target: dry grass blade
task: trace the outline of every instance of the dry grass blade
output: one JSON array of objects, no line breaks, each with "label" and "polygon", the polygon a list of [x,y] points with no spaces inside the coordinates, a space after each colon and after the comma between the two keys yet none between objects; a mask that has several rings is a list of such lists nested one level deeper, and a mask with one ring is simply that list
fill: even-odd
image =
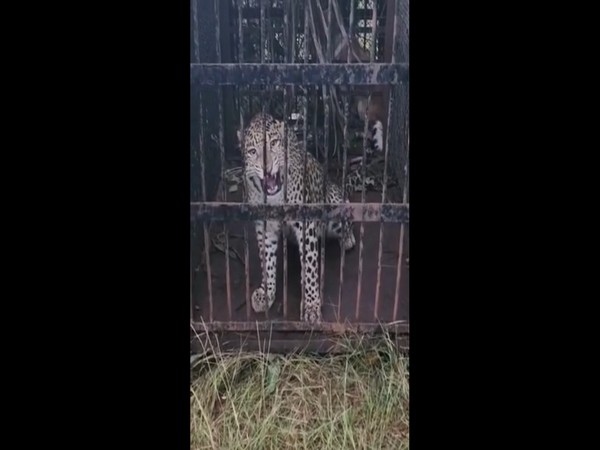
[{"label": "dry grass blade", "polygon": [[348,341],[345,353],[323,357],[299,354],[285,356],[245,353],[226,353],[216,352],[196,360],[191,386],[190,402],[191,412],[191,449],[232,449],[237,448],[260,449],[280,448],[333,449],[357,448],[366,449],[408,449],[409,400],[408,381],[408,359],[397,352],[389,338],[383,338],[375,343],[355,337],[352,342]]}]

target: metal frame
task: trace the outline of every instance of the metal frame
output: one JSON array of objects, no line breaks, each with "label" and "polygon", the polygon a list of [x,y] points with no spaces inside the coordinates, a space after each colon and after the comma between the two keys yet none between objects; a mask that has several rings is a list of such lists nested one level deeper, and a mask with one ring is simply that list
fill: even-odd
[{"label": "metal frame", "polygon": [[[289,14],[289,0],[285,1],[283,10],[267,8],[264,0],[260,0],[260,8],[244,7],[254,13],[242,14],[242,0],[235,1],[237,6],[240,50],[239,58],[243,61],[243,19],[260,18],[260,42],[264,44],[267,34],[265,24],[268,10],[275,17],[283,17],[286,36],[286,64],[266,64],[265,46],[261,44],[260,55],[261,63],[240,63],[222,62],[221,45],[223,30],[219,21],[225,7],[218,0],[214,0],[216,55],[216,62],[200,62],[199,47],[200,40],[197,20],[192,20],[193,29],[194,62],[190,64],[190,83],[194,88],[216,87],[219,119],[218,140],[220,151],[220,171],[223,179],[225,167],[225,133],[223,125],[223,87],[255,85],[269,86],[285,85],[292,89],[304,85],[322,86],[325,120],[324,124],[325,142],[329,139],[329,97],[336,97],[332,86],[383,86],[391,94],[387,106],[387,139],[385,147],[385,164],[382,203],[366,203],[365,198],[365,170],[363,164],[363,186],[361,203],[348,203],[340,205],[319,204],[285,205],[276,206],[267,204],[254,205],[228,202],[224,191],[224,201],[207,201],[205,173],[206,150],[202,143],[203,116],[200,109],[200,161],[203,198],[201,202],[190,202],[190,222],[202,223],[209,284],[210,310],[206,322],[193,321],[193,304],[190,305],[192,335],[235,332],[244,334],[261,333],[299,333],[319,334],[326,340],[344,333],[372,333],[384,331],[400,336],[407,342],[409,328],[407,322],[396,321],[404,229],[409,222],[408,185],[405,185],[403,203],[386,203],[386,187],[392,116],[396,116],[393,103],[399,99],[407,101],[407,89],[409,68],[407,50],[408,31],[400,28],[407,25],[408,0],[387,0],[388,20],[393,19],[393,25],[386,28],[386,39],[393,37],[394,49],[387,52],[392,62],[374,63],[374,45],[372,45],[370,63],[350,63],[350,51],[347,64],[319,63],[308,63],[309,15],[323,13],[320,1],[309,0],[304,19],[304,63],[295,63],[288,27],[290,23],[296,24],[296,17]],[[225,223],[226,254],[229,250],[227,222],[274,219],[331,221],[340,218],[351,218],[360,224],[360,256],[356,314],[357,320],[360,303],[360,281],[362,277],[364,222],[380,222],[379,255],[374,315],[378,311],[381,269],[383,223],[400,223],[400,234],[394,310],[394,321],[385,324],[375,320],[371,322],[325,322],[315,326],[296,321],[269,321],[261,321],[229,322],[213,321],[213,300],[208,237],[206,222],[210,220]],[[247,319],[250,315],[248,257],[248,237],[244,228],[246,279],[246,297]],[[344,162],[342,180],[346,178],[348,102],[344,96]],[[226,256],[227,286],[227,310],[232,318],[229,260]],[[287,317],[287,256],[284,252],[284,316]],[[326,31],[328,37],[332,36],[333,8],[329,0],[327,14],[329,26]],[[407,109],[403,109],[402,125],[394,133],[407,132]],[[340,305],[343,280],[344,256],[342,251],[340,277]],[[194,19],[198,18],[198,0],[191,0]],[[321,286],[324,282],[325,250],[322,249]],[[348,35],[352,37],[352,29],[354,10],[351,6]],[[289,94],[284,90],[284,110],[287,117]],[[331,60],[331,39],[327,39],[326,57]],[[367,125],[365,120],[365,141],[363,145],[363,160],[367,160],[365,152]],[[374,37],[378,20],[372,20]],[[308,125],[304,123],[305,146]],[[365,10],[359,16],[369,18]],[[329,162],[325,153],[325,168]],[[292,39],[297,30],[293,26]],[[244,123],[240,108],[240,122]],[[306,105],[303,118],[307,118]],[[328,86],[331,93],[327,98]]]}]

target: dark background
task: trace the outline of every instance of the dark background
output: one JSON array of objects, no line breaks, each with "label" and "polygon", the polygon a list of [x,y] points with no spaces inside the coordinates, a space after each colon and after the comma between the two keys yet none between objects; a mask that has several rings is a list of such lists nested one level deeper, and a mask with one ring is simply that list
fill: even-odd
[{"label": "dark background", "polygon": [[[189,4],[181,3],[130,4],[105,2],[82,5],[25,5],[23,11],[6,11],[5,106],[7,121],[19,120],[21,127],[6,126],[4,161],[5,201],[5,271],[14,287],[5,288],[5,350],[4,371],[8,386],[5,407],[25,428],[7,427],[23,441],[61,442],[61,447],[189,448],[189,139]],[[560,38],[541,39],[535,25],[556,36],[555,21],[539,19],[539,9],[486,4],[412,2],[410,19],[411,179],[411,444],[418,448],[439,448],[455,441],[459,447],[487,448],[491,442],[514,443],[515,435],[557,441],[567,421],[552,422],[552,408],[562,395],[550,373],[566,344],[550,332],[569,320],[563,307],[558,318],[550,300],[561,296],[558,251],[550,234],[562,226],[544,197],[560,202],[562,190],[553,188],[556,174],[544,162],[567,164],[567,157],[551,158],[565,114],[559,114],[555,57],[570,54],[560,49]]]}]

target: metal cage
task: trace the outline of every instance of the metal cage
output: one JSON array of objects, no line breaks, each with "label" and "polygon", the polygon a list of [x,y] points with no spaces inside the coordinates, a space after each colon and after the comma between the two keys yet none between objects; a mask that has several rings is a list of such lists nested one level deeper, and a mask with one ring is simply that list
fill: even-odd
[{"label": "metal cage", "polygon": [[[333,350],[336,336],[347,332],[370,333],[384,329],[393,333],[408,346],[408,228],[409,224],[408,177],[408,0],[274,0],[191,0],[191,104],[191,222],[190,317],[194,345],[209,345],[211,337],[220,336],[220,345],[260,347],[267,341],[271,351],[285,351],[309,346],[322,351]],[[296,132],[306,151],[316,157],[330,177],[342,186],[349,204],[248,204],[243,197],[243,163],[236,134],[260,110],[287,122],[286,132]],[[351,252],[344,252],[339,244],[331,241],[321,246],[320,276],[323,322],[314,325],[301,321],[301,267],[298,250],[280,238],[277,267],[277,298],[268,313],[254,313],[250,303],[251,291],[261,283],[260,256],[251,220],[326,221],[352,217],[357,245]]]}]

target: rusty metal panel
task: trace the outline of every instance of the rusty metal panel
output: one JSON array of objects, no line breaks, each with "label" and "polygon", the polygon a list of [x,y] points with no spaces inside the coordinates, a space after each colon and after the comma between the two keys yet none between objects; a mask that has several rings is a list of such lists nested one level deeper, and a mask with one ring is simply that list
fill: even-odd
[{"label": "rusty metal panel", "polygon": [[358,222],[392,222],[409,223],[409,204],[356,203],[336,204],[295,204],[279,205],[210,202],[208,203],[191,203],[191,220],[208,220],[229,222],[242,221],[269,220],[284,220],[288,221],[301,220],[314,220],[327,221],[345,219],[351,219]]},{"label": "rusty metal panel", "polygon": [[266,64],[241,63],[243,64],[190,64],[190,74],[192,83],[203,85],[237,85],[241,84],[258,85],[318,85],[322,84],[339,85],[395,85],[408,80],[408,64],[404,63],[392,64],[388,63],[354,64]]},{"label": "rusty metal panel", "polygon": [[224,322],[214,321],[205,323],[199,322],[193,322],[192,327],[194,332],[230,331],[261,331],[265,332],[274,331],[317,331],[336,334],[350,332],[362,333],[369,332],[380,332],[384,331],[397,334],[409,334],[409,324],[404,321],[400,321],[389,323],[356,323],[324,322],[314,325],[301,321],[267,321],[253,322],[249,321],[239,322]]},{"label": "rusty metal panel", "polygon": [[[190,344],[192,354],[209,354],[218,349],[222,351],[243,351],[277,353],[287,354],[291,353],[302,352],[335,354],[347,352],[350,343],[355,343],[363,346],[378,343],[377,335],[334,335],[322,333],[288,332],[274,332],[261,334],[256,332],[205,332],[192,336]],[[390,335],[397,349],[403,354],[409,351],[409,334]]]}]

